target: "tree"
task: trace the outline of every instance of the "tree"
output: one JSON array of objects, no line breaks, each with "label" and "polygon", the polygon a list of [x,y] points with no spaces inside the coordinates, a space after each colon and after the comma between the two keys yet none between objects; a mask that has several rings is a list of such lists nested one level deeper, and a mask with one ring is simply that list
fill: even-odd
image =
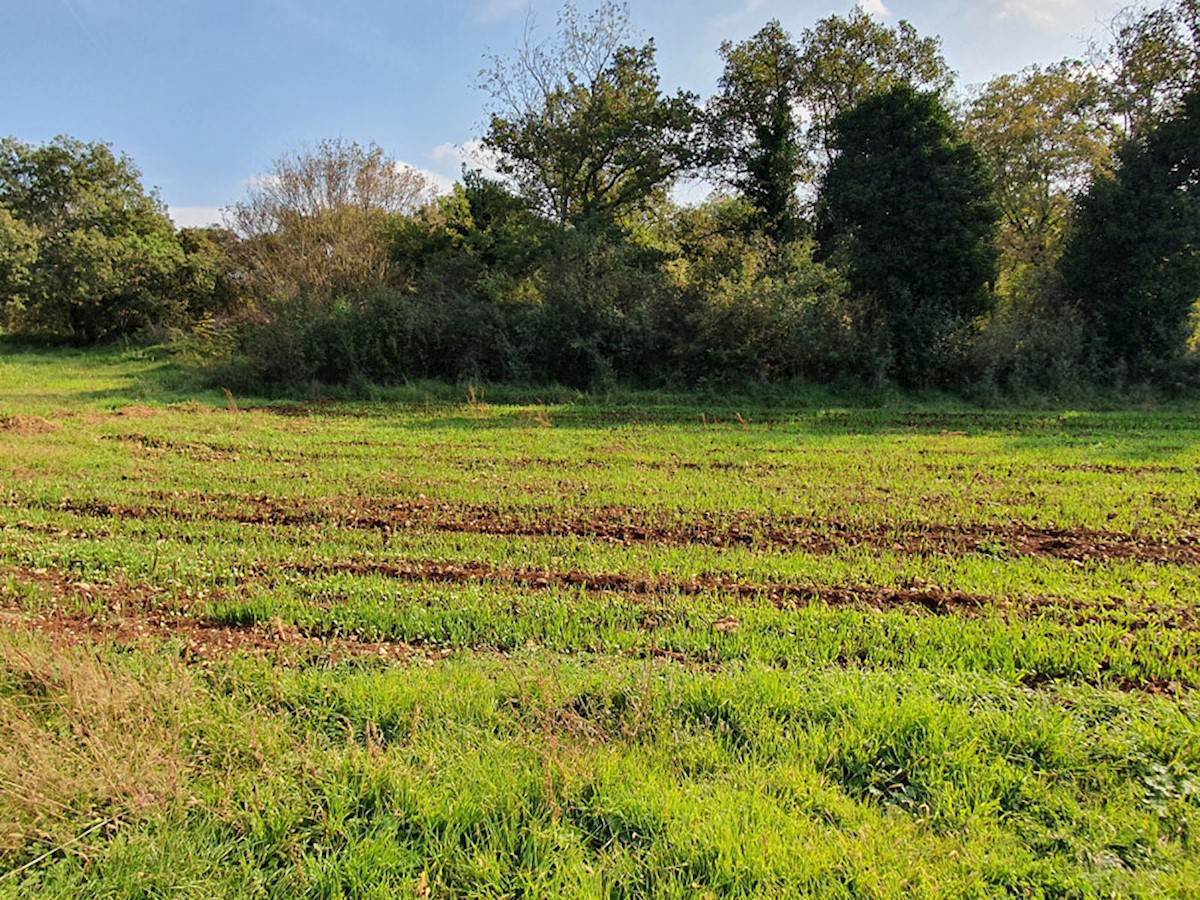
[{"label": "tree", "polygon": [[1017,74],[999,76],[984,86],[967,107],[964,134],[981,153],[995,180],[995,198],[1002,214],[998,238],[1001,261],[1001,283],[1008,294],[1025,292],[1056,268],[1074,203],[1095,177],[1112,166],[1111,131],[1105,119],[1101,87],[1080,62],[1066,61],[1044,68],[1033,66]]},{"label": "tree", "polygon": [[510,192],[503,183],[486,178],[476,171],[468,171],[454,189],[418,215],[400,224],[393,235],[392,258],[406,281],[418,294],[440,300],[450,296],[468,296],[482,304],[510,306],[541,302],[537,278],[552,224],[531,210],[526,200]]},{"label": "tree", "polygon": [[1170,116],[1181,106],[1183,98],[1200,84],[1200,0],[1172,0],[1161,7],[1150,9],[1143,5],[1132,5],[1120,11],[1108,25],[1109,41],[1107,45],[1093,43],[1091,50],[1092,63],[1103,79],[1111,112],[1121,124],[1124,136],[1135,138]]},{"label": "tree", "polygon": [[32,272],[38,257],[38,232],[13,215],[9,210],[0,205],[0,322],[18,320],[21,313],[27,309]]},{"label": "tree", "polygon": [[286,300],[302,295],[318,303],[330,304],[336,300],[358,300],[387,281],[389,269],[389,224],[393,217],[414,211],[431,196],[427,180],[413,168],[399,164],[375,144],[363,145],[338,138],[323,140],[314,147],[290,151],[274,161],[269,173],[250,187],[247,197],[227,211],[229,223],[244,241],[242,248],[250,278],[265,297]]},{"label": "tree", "polygon": [[528,34],[524,46],[513,59],[491,58],[491,67],[481,74],[481,85],[497,105],[483,141],[499,158],[498,167],[538,209],[561,224],[597,217],[614,218],[652,203],[691,159],[690,140],[698,116],[692,96],[682,92],[667,98],[660,92],[653,40],[640,47],[628,46],[629,26],[627,7],[607,1],[586,17],[568,3],[559,15],[557,41],[533,45]]},{"label": "tree", "polygon": [[236,312],[244,300],[235,263],[242,245],[236,234],[226,228],[215,227],[183,228],[177,234],[183,254],[183,261],[176,275],[176,290],[187,305],[189,315],[193,318],[231,314]]},{"label": "tree", "polygon": [[1083,312],[1110,365],[1135,377],[1152,376],[1185,351],[1188,315],[1200,296],[1200,88],[1185,97],[1180,111],[1141,137],[1127,143],[1119,155],[1115,177],[1098,179],[1079,203],[1074,229],[1064,253],[1063,268],[1069,300]]},{"label": "tree", "polygon": [[829,135],[834,120],[873,94],[882,92],[897,84],[909,84],[916,88],[944,93],[953,85],[954,74],[942,57],[940,38],[922,38],[910,23],[901,20],[894,29],[882,24],[857,5],[846,17],[832,16],[805,30],[800,38],[800,104],[808,124],[808,144],[820,164],[828,163],[832,157]]},{"label": "tree", "polygon": [[776,19],[771,21],[752,38],[737,45],[726,40],[719,49],[725,64],[717,95],[709,102],[706,117],[710,162],[756,211],[755,225],[778,243],[797,239],[802,229],[798,192],[806,162],[796,107],[801,85],[801,61],[798,47]]},{"label": "tree", "polygon": [[900,84],[883,93],[874,95],[833,121],[830,143],[836,155],[826,175],[818,203],[817,233],[821,256],[843,266],[854,293],[873,302],[891,343],[894,360],[891,373],[904,384],[928,383],[938,367],[938,354],[945,349],[945,339],[989,308],[988,284],[995,276],[994,234],[997,212],[990,196],[990,182],[978,153],[962,137],[935,95]]},{"label": "tree", "polygon": [[85,343],[132,334],[149,327],[178,324],[187,310],[169,289],[183,255],[160,198],[142,188],[139,171],[125,156],[117,157],[108,145],[60,137],[38,148],[9,138],[0,142],[0,259],[0,298],[13,325],[69,335]]}]

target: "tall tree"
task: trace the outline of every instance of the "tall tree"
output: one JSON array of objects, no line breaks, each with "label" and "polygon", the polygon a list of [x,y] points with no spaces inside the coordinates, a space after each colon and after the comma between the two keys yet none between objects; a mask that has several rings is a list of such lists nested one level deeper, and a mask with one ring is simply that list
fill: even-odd
[{"label": "tall tree", "polygon": [[896,84],[908,84],[918,89],[944,93],[953,85],[954,75],[942,55],[940,38],[922,37],[909,22],[901,20],[894,29],[877,20],[857,5],[846,17],[830,16],[804,31],[800,39],[800,100],[808,126],[808,143],[822,165],[831,159],[830,129],[837,116],[848,111],[871,95],[884,91]]},{"label": "tall tree", "polygon": [[660,91],[653,40],[639,47],[628,44],[630,33],[627,6],[607,1],[587,16],[568,3],[559,15],[557,38],[536,45],[527,33],[525,46],[512,58],[493,57],[480,82],[496,104],[484,141],[498,155],[498,166],[543,213],[563,224],[583,219],[613,218],[651,204],[692,160],[691,140],[698,116],[693,96],[682,92],[668,98]]},{"label": "tall tree", "polygon": [[1068,298],[1081,309],[1113,368],[1123,367],[1135,377],[1150,376],[1185,351],[1188,314],[1200,297],[1200,89],[1186,96],[1180,112],[1122,148],[1115,177],[1098,179],[1079,205],[1074,229],[1062,259]]},{"label": "tall tree", "polygon": [[185,313],[185,304],[169,290],[183,254],[161,200],[142,186],[137,168],[125,156],[116,156],[108,145],[61,137],[37,147],[11,139],[0,140],[0,219],[0,254],[8,259],[0,299],[12,324],[54,332],[88,343],[129,334],[151,326],[175,324]]},{"label": "tall tree", "polygon": [[1020,294],[1029,290],[1056,267],[1075,200],[1086,190],[1092,179],[1111,165],[1111,130],[1105,116],[1101,85],[1080,62],[1065,61],[1048,67],[1031,67],[1017,74],[995,77],[973,98],[966,111],[964,134],[983,155],[995,180],[995,197],[1002,214],[998,240],[1001,257],[1001,284],[1007,293]]},{"label": "tall tree", "polygon": [[244,241],[239,248],[256,289],[266,297],[289,299],[302,295],[319,302],[360,299],[387,280],[389,260],[389,221],[394,216],[414,211],[430,197],[428,181],[417,171],[397,163],[375,144],[365,146],[340,139],[325,139],[313,147],[290,151],[276,160],[267,175],[250,186],[246,197],[227,211],[228,222]]},{"label": "tall tree", "polygon": [[9,209],[0,205],[0,322],[9,321],[15,322],[28,307],[32,273],[38,257],[38,231],[13,215]]},{"label": "tall tree", "polygon": [[726,40],[719,49],[725,64],[717,95],[709,102],[706,119],[711,163],[757,211],[755,225],[779,243],[798,238],[802,225],[798,191],[806,165],[796,105],[801,85],[801,59],[797,45],[777,20],[772,20],[750,39],[736,45]]},{"label": "tall tree", "polygon": [[1122,125],[1125,137],[1137,137],[1174,113],[1181,105],[1184,97],[1200,84],[1200,0],[1169,0],[1163,6],[1151,8],[1141,4],[1132,5],[1120,11],[1108,25],[1109,39],[1106,44],[1092,43],[1091,52],[1092,62],[1103,79],[1112,113]]},{"label": "tall tree", "polygon": [[997,211],[991,199],[991,184],[980,156],[964,139],[935,95],[898,84],[886,92],[871,96],[833,121],[830,140],[836,156],[825,177],[818,204],[817,233],[822,257],[843,265],[854,293],[872,302],[889,337],[894,358],[891,374],[904,384],[925,384],[935,379],[946,338],[989,308],[989,285],[996,273],[994,238]]}]

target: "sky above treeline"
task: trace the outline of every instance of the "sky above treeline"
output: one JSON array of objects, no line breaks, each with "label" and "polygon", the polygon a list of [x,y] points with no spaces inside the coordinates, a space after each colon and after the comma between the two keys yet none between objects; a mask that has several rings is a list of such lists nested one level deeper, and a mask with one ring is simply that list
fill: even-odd
[{"label": "sky above treeline", "polygon": [[[40,144],[62,133],[86,141],[104,141],[135,160],[148,186],[157,187],[179,226],[219,222],[221,208],[242,199],[248,183],[285,151],[329,137],[380,144],[390,155],[430,173],[444,186],[460,174],[464,148],[482,135],[489,98],[475,86],[488,54],[510,55],[530,20],[538,36],[552,35],[560,0],[103,0],[0,0],[5,81],[0,87],[0,135]],[[981,83],[998,74],[1085,53],[1087,37],[1102,37],[1105,23],[1129,0],[863,0],[863,9],[891,24],[906,18],[924,35],[941,35],[945,57],[965,85]],[[848,13],[855,4],[799,0],[630,0],[631,20],[640,37],[654,37],[663,88],[711,96],[723,67],[716,50],[723,40],[742,41],[775,17],[795,35],[825,16]]]}]

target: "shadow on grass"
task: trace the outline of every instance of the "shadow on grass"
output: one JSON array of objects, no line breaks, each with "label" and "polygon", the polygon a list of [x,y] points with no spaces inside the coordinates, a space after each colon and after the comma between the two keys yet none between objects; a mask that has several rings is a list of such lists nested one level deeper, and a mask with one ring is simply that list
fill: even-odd
[{"label": "shadow on grass", "polygon": [[771,430],[803,436],[929,435],[949,439],[988,434],[1005,436],[1012,450],[1047,450],[1110,443],[1112,450],[1136,459],[1166,458],[1196,444],[1200,426],[1200,403],[1179,401],[1153,409],[1123,407],[1082,412],[1051,406],[1028,408],[984,408],[943,392],[902,392],[896,389],[802,384],[739,385],[688,390],[614,388],[589,392],[557,385],[409,382],[393,386],[366,384],[339,387],[311,384],[245,394],[227,392],[209,364],[168,347],[120,347],[82,348],[42,339],[0,335],[0,381],[6,365],[34,380],[55,402],[113,406],[141,403],[159,405],[187,403],[261,411],[286,416],[393,418],[395,427],[405,429],[446,428],[463,429],[655,427]]}]

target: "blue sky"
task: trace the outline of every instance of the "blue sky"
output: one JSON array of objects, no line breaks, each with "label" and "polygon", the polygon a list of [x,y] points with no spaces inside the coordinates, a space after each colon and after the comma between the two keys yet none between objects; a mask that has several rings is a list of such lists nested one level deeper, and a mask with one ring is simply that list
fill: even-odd
[{"label": "blue sky", "polygon": [[[287,149],[327,137],[376,142],[397,158],[449,180],[459,173],[458,147],[481,135],[487,98],[474,87],[486,53],[508,54],[517,44],[529,13],[542,34],[552,31],[559,0],[339,0],[0,0],[6,82],[0,89],[0,135],[38,143],[60,134],[110,143],[141,167],[146,185],[158,187],[179,225],[218,220],[218,209],[240,199],[248,182]],[[887,21],[910,20],[923,34],[941,34],[947,59],[968,85],[1031,64],[1083,53],[1083,38],[1096,32],[1126,0],[866,0],[863,7]],[[776,17],[794,34],[828,14],[845,14],[854,4],[793,0],[631,0],[631,19],[642,35],[655,37],[664,89],[687,88],[706,98],[712,91],[722,68],[715,49],[723,39],[742,40]]]}]

